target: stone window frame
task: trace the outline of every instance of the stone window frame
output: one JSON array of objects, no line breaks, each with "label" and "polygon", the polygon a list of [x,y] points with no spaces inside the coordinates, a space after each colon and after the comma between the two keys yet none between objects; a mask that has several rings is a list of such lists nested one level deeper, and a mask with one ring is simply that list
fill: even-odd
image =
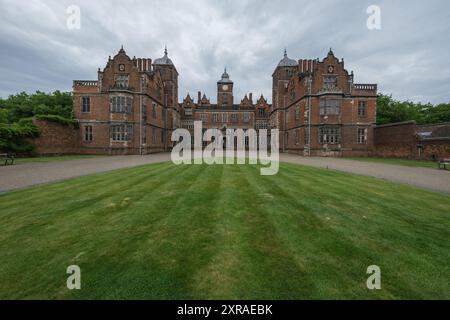
[{"label": "stone window frame", "polygon": [[258,107],[258,115],[261,117],[265,117],[266,115],[266,109],[264,107],[260,107],[259,109]]},{"label": "stone window frame", "polygon": [[297,145],[299,144],[300,140],[300,138],[299,129],[294,129],[294,144]]},{"label": "stone window frame", "polygon": [[89,124],[85,124],[87,125],[83,125],[83,142],[90,143],[93,141],[93,125]]},{"label": "stone window frame", "polygon": [[[84,113],[90,113],[90,103],[91,97],[86,95],[82,95],[84,96],[81,96],[81,112]],[[85,104],[85,101],[87,101],[87,104]]]},{"label": "stone window frame", "polygon": [[238,115],[237,113],[231,113],[231,121],[232,123],[236,123],[239,122]]},{"label": "stone window frame", "polygon": [[200,120],[204,123],[208,122],[207,121],[207,114],[206,112],[202,112],[201,114],[200,112]]},{"label": "stone window frame", "polygon": [[365,127],[357,127],[357,144],[367,144],[367,128]]},{"label": "stone window frame", "polygon": [[267,121],[265,120],[256,120],[255,128],[258,130],[261,129],[268,129],[269,126]]},{"label": "stone window frame", "polygon": [[127,123],[114,123],[110,125],[110,139],[115,142],[120,142],[131,141],[133,137],[133,124]]},{"label": "stone window frame", "polygon": [[114,88],[121,89],[128,89],[129,87],[129,74],[117,73],[119,74],[114,74]]},{"label": "stone window frame", "polygon": [[115,94],[110,96],[110,112],[113,113],[124,113],[131,114],[133,111],[133,100],[134,100],[132,96],[123,94]]},{"label": "stone window frame", "polygon": [[250,120],[250,113],[246,112],[244,112],[243,117],[243,122],[244,122],[248,123]]},{"label": "stone window frame", "polygon": [[342,140],[342,131],[340,126],[326,125],[324,126],[319,127],[318,134],[318,140],[319,144],[340,144]]},{"label": "stone window frame", "polygon": [[321,116],[332,115],[338,115],[341,113],[341,109],[342,103],[341,104],[342,99],[336,98],[321,98],[319,104],[320,114]]},{"label": "stone window frame", "polygon": [[367,117],[367,101],[365,100],[359,100],[358,103],[358,107],[357,111],[358,117]]},{"label": "stone window frame", "polygon": [[327,76],[323,76],[323,90],[325,91],[329,91],[333,92],[337,90],[338,90],[338,81],[337,76],[329,75],[325,75]]},{"label": "stone window frame", "polygon": [[300,114],[301,112],[300,107],[298,104],[295,108],[295,118],[296,120],[300,120]]}]

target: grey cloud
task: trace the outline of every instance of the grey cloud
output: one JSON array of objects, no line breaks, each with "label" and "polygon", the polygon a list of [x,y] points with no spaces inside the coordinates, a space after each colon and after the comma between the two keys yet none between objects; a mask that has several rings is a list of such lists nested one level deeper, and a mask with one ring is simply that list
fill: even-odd
[{"label": "grey cloud", "polygon": [[[180,73],[180,98],[188,92],[194,97],[199,89],[215,101],[216,85],[225,65],[235,84],[235,98],[238,102],[246,92],[253,92],[255,96],[262,93],[271,100],[271,75],[286,46],[290,58],[324,58],[330,46],[339,58],[344,57],[347,70],[354,70],[357,82],[378,83],[381,93],[392,94],[395,98],[426,102],[446,102],[450,100],[450,68],[447,63],[450,42],[444,40],[450,32],[450,2],[431,0],[426,3],[419,1],[308,1],[152,1],[23,1],[0,0],[2,25],[0,29],[0,96],[21,91],[51,90],[71,90],[72,79],[95,79],[97,68],[103,68],[109,55],[115,55],[122,44],[130,56],[157,58],[162,56],[164,45],[168,46],[169,54]],[[370,31],[366,28],[366,8],[373,3],[381,7],[382,30]],[[82,30],[67,30],[66,25],[66,9],[71,4],[80,5]]]}]

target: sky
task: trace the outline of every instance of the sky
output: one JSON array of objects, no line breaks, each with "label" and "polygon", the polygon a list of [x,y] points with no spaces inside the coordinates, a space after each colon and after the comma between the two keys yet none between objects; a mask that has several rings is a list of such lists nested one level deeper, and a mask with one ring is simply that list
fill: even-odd
[{"label": "sky", "polygon": [[[450,102],[450,1],[362,0],[271,1],[251,0],[226,1],[210,0],[180,1],[123,1],[0,0],[0,96],[4,98],[13,93],[57,90],[70,91],[74,80],[96,80],[98,68],[104,69],[109,55],[114,56],[123,44],[128,55],[155,59],[163,56],[165,45],[179,73],[179,93],[180,99],[188,93],[195,98],[199,90],[216,102],[216,83],[220,78],[225,66],[234,84],[235,103],[239,103],[244,94],[252,91],[254,98],[262,94],[271,101],[271,76],[285,49],[291,59],[323,59],[331,47],[338,58],[344,58],[346,70],[355,72],[355,83],[377,83],[379,92],[392,95],[396,99],[427,103]],[[379,7],[379,29],[368,28],[366,20],[373,22],[373,11],[366,12],[371,4]],[[72,4],[80,9],[80,20],[74,20],[73,11],[67,11]]]}]

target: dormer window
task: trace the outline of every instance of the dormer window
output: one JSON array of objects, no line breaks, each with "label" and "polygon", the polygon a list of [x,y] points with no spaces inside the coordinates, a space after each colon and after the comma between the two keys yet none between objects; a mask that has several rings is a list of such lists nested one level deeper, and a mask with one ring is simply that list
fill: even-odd
[{"label": "dormer window", "polygon": [[337,78],[334,76],[325,76],[323,80],[323,89],[326,91],[336,91],[337,87]]},{"label": "dormer window", "polygon": [[264,117],[266,114],[265,109],[263,108],[259,108],[258,110],[259,116],[260,116]]},{"label": "dormer window", "polygon": [[114,79],[115,81],[115,88],[122,89],[126,89],[128,88],[129,80],[129,76],[124,74],[116,74]]}]

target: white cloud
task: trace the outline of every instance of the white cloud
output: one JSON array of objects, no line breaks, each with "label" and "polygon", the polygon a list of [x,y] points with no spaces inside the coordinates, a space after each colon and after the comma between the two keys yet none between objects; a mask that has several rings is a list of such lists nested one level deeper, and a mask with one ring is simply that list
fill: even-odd
[{"label": "white cloud", "polygon": [[[373,3],[369,1],[210,1],[206,0],[186,1],[27,1],[23,0],[15,1],[0,0],[2,25],[0,32],[0,96],[25,90],[70,90],[73,79],[95,79],[97,68],[103,68],[109,55],[114,55],[123,44],[129,56],[157,58],[162,56],[164,45],[168,46],[170,56],[180,73],[180,98],[188,92],[193,96],[200,89],[215,102],[216,85],[225,65],[235,84],[235,101],[239,102],[244,94],[251,91],[256,96],[262,93],[271,100],[271,75],[286,46],[290,58],[323,58],[331,46],[337,56],[345,58],[347,69],[354,70],[357,82],[376,82],[383,93],[392,93],[395,98],[437,102],[450,101],[450,68],[446,62],[450,46],[444,39],[450,30],[450,4],[446,1],[430,1],[426,6],[420,1],[396,2],[383,0],[376,3],[381,7],[382,30],[370,32],[366,27],[366,8]],[[69,30],[66,26],[66,9],[71,3],[81,7],[81,30]]]}]

